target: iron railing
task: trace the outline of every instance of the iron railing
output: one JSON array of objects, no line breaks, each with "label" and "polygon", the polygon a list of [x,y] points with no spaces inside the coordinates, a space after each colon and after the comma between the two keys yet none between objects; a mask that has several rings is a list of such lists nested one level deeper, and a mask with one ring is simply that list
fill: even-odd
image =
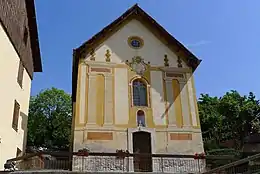
[{"label": "iron railing", "polygon": [[[259,162],[260,154],[241,160],[236,157],[228,155],[223,155],[219,156],[213,155],[202,156],[192,155],[183,155],[161,154],[136,154],[123,152],[111,153],[103,153],[85,152],[81,153],[77,152],[72,153],[56,152],[40,152],[36,153],[30,154],[8,160],[8,163],[12,161],[16,162],[16,167],[20,170],[41,170],[45,169],[62,170],[69,170],[83,172],[146,172],[169,173],[207,173],[205,174],[214,173],[226,173],[230,174],[248,171],[257,171],[260,167]],[[229,165],[222,165],[227,164]]]},{"label": "iron railing", "polygon": [[227,164],[207,171],[203,173],[206,174],[260,174],[260,152],[259,154],[253,155],[242,159],[231,163],[227,163]]},{"label": "iron railing", "polygon": [[150,172],[173,173],[203,173],[206,169],[205,157],[203,157],[192,155],[180,155],[158,154],[144,154],[122,153],[92,153],[94,152],[84,154],[76,152],[74,153],[61,153],[39,152],[8,160],[9,162],[14,161],[16,162],[16,167],[20,170],[28,170],[35,169],[33,170],[50,169],[57,169],[77,171],[96,172]]}]

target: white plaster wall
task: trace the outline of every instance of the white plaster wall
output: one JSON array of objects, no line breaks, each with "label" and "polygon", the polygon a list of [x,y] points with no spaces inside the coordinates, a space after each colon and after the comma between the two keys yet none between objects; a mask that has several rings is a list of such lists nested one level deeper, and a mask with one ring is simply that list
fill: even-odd
[{"label": "white plaster wall", "polygon": [[[172,67],[177,67],[177,56],[166,46],[159,40],[142,24],[136,20],[132,20],[124,26],[117,32],[101,44],[95,51],[96,56],[96,61],[105,62],[105,56],[107,48],[111,51],[111,62],[117,63],[121,63],[127,60],[131,60],[135,56],[141,56],[146,62],[150,61],[152,66],[164,66],[164,54],[168,54],[169,64]],[[127,41],[130,36],[137,36],[141,37],[144,41],[144,47],[138,50],[133,49],[129,46]],[[183,63],[183,68],[188,66]],[[86,56],[89,60],[90,55]]]},{"label": "white plaster wall", "polygon": [[[24,70],[23,81],[23,87],[21,88],[17,82],[18,69],[20,60],[9,39],[0,24],[0,83],[1,81],[0,90],[0,140],[0,170],[3,169],[3,165],[7,159],[16,157],[17,147],[22,150],[25,145],[24,136],[25,132],[27,132],[27,119],[29,104],[30,92],[31,84],[31,80],[26,70]],[[12,122],[14,106],[14,100],[18,101],[20,105],[20,113],[18,125],[18,132],[12,129]]]},{"label": "white plaster wall", "polygon": [[167,100],[168,116],[169,125],[172,126],[176,126],[176,116],[175,111],[174,104],[173,89],[172,80],[166,80],[165,83],[166,81],[166,86]]},{"label": "white plaster wall", "polygon": [[129,116],[129,106],[128,87],[129,83],[128,82],[128,73],[126,68],[115,68],[114,78],[115,88],[115,124],[128,124]]},{"label": "white plaster wall", "polygon": [[[78,130],[74,131],[74,137],[75,135],[74,142],[73,151],[76,152],[80,149],[84,148],[88,148],[91,152],[98,152],[115,153],[117,149],[122,149],[126,150],[127,149],[129,145],[126,144],[128,143],[127,136],[128,138],[127,133],[125,130],[113,130],[113,140],[88,140],[87,138],[87,134],[88,130]],[[91,129],[91,131],[100,132],[102,132],[103,131],[97,128],[98,129]],[[106,133],[107,131],[111,132],[111,130],[104,130]]]},{"label": "white plaster wall", "polygon": [[90,125],[95,125],[96,123],[96,102],[97,104],[96,92],[97,88],[96,87],[96,76],[94,75],[89,75],[89,86],[88,91],[89,89],[88,94],[88,117],[87,124]]},{"label": "white plaster wall", "polygon": [[189,106],[189,100],[188,96],[189,97],[187,93],[188,93],[187,90],[187,84],[182,82],[181,84],[180,82],[180,86],[181,92],[180,91],[181,99],[182,109],[183,123],[184,127],[188,127],[191,126]]},{"label": "white plaster wall", "polygon": [[160,131],[159,133],[157,130],[156,135],[156,149],[155,153],[157,154],[160,153],[164,154],[167,153],[167,146],[168,142],[167,140],[168,132],[164,131]]},{"label": "white plaster wall", "polygon": [[85,103],[86,99],[86,80],[87,70],[87,66],[83,64],[82,66],[81,64],[81,76],[80,83],[81,81],[80,88],[80,97],[79,95],[80,99],[79,102],[80,108],[79,113],[80,111],[79,116],[79,123],[85,123],[85,119],[86,101]]},{"label": "white plaster wall", "polygon": [[153,118],[155,125],[166,125],[166,121],[165,106],[164,94],[163,87],[163,81],[162,72],[160,71],[151,71],[151,101],[153,113]]},{"label": "white plaster wall", "polygon": [[189,96],[190,106],[192,120],[192,124],[193,126],[197,126],[198,124],[196,116],[196,110],[194,100],[193,89],[192,82],[191,78],[192,79],[190,74],[188,72],[187,74],[187,80],[188,78],[187,84]]}]

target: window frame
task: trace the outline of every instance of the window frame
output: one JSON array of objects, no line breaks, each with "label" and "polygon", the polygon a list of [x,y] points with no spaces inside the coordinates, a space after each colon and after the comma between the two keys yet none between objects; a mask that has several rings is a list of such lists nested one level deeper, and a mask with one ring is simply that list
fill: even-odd
[{"label": "window frame", "polygon": [[[131,91],[131,106],[134,107],[142,107],[140,108],[144,107],[146,108],[148,107],[149,109],[150,105],[150,86],[147,81],[147,80],[139,76],[134,78],[133,78],[130,83]],[[136,80],[140,81],[145,85],[146,89],[146,104],[145,106],[137,105],[134,104],[134,85],[133,85]]]},{"label": "window frame", "polygon": [[20,105],[17,101],[16,99],[14,102],[14,105],[13,116],[12,123],[12,127],[17,133],[18,129],[18,125],[20,113]]},{"label": "window frame", "polygon": [[[146,114],[144,110],[139,109],[138,111],[137,109],[136,116],[136,120],[137,126],[140,126],[139,124],[139,120],[143,120],[140,122],[145,121],[141,124],[141,127],[147,127],[146,120]],[[138,114],[138,112],[140,112],[141,110],[142,114],[143,115]]]},{"label": "window frame", "polygon": [[18,69],[17,82],[22,89],[23,86],[23,82],[24,68],[22,61],[20,60]]},{"label": "window frame", "polygon": [[[127,41],[129,46],[133,49],[141,49],[144,45],[144,41],[141,37],[137,36],[131,36],[127,39],[129,40]],[[137,46],[137,47],[132,45],[132,41],[136,41],[135,40],[139,42],[139,46]]]},{"label": "window frame", "polygon": [[26,46],[28,42],[29,33],[28,29],[25,25],[24,27],[23,36],[23,41]]}]

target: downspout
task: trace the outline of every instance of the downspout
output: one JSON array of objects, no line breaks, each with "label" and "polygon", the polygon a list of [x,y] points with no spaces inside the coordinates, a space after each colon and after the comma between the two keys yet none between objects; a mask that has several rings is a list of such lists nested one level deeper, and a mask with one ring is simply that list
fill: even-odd
[{"label": "downspout", "polygon": [[129,134],[128,136],[129,132],[129,128],[127,128],[127,149],[129,152]]},{"label": "downspout", "polygon": [[[127,150],[129,153],[129,137],[128,132],[129,134],[129,129],[128,127],[126,131],[127,133]],[[127,172],[129,172],[129,167],[130,163],[129,165],[130,161],[128,156],[127,161]]]},{"label": "downspout", "polygon": [[166,132],[166,153],[168,153],[168,144],[169,146],[168,142],[169,144],[168,137],[168,127],[167,125]]}]

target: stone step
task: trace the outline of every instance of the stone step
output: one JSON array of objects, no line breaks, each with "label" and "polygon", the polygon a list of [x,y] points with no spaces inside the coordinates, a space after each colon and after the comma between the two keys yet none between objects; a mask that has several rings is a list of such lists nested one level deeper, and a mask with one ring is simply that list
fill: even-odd
[{"label": "stone step", "polygon": [[[71,171],[57,170],[32,170],[34,171],[30,170],[32,171],[19,171],[11,172],[11,174],[42,174],[40,173],[45,174],[95,174],[99,173],[106,174],[122,174],[122,172],[75,172]],[[130,174],[145,174],[149,173],[153,174],[152,173],[160,174],[164,174],[166,173],[150,172],[125,172],[123,173]],[[182,174],[184,174],[183,172]]]}]

